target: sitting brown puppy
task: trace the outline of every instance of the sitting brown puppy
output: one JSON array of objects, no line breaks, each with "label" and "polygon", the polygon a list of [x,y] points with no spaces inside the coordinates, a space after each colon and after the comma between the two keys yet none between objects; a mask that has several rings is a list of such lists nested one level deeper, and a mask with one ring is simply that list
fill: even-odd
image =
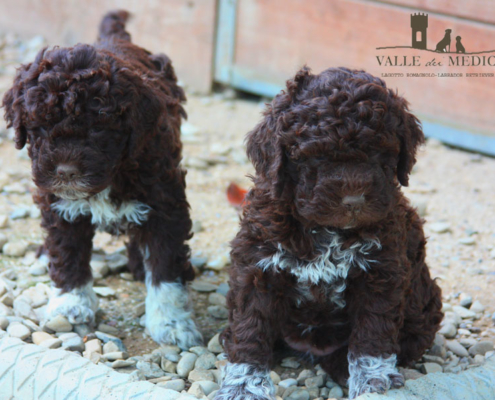
[{"label": "sitting brown puppy", "polygon": [[68,48],[57,48],[40,51],[33,63],[21,66],[10,89],[3,99],[6,120],[15,130],[16,148],[21,149],[27,143],[32,166],[33,177],[38,189],[34,197],[42,212],[42,226],[47,232],[43,251],[48,258],[50,275],[56,287],[48,305],[48,315],[63,314],[73,324],[92,323],[99,304],[92,287],[91,257],[92,241],[96,228],[117,234],[126,231],[129,235],[129,266],[136,278],[145,279],[148,291],[146,302],[146,325],[153,339],[160,343],[175,343],[186,349],[201,342],[201,336],[190,317],[185,282],[194,278],[194,272],[189,262],[189,248],[184,242],[190,238],[191,224],[185,190],[185,172],[180,166],[182,145],[180,139],[181,117],[187,116],[181,104],[186,98],[179,86],[170,60],[164,55],[154,55],[132,44],[125,28],[127,11],[110,12],[102,21],[98,42],[94,46],[81,44]]},{"label": "sitting brown puppy", "polygon": [[425,240],[421,219],[400,191],[400,185],[405,186],[415,161],[416,147],[425,140],[418,120],[408,112],[407,102],[387,87],[383,81],[364,72],[340,68],[327,70],[315,76],[305,67],[287,85],[287,90],[276,96],[264,113],[264,119],[247,137],[247,152],[255,167],[254,187],[247,195],[240,231],[232,243],[229,302],[231,324],[222,335],[229,361],[217,399],[240,400],[273,399],[274,391],[269,375],[274,346],[281,342],[302,353],[308,354],[342,385],[348,380],[350,399],[366,392],[381,392],[404,385],[404,380],[396,367],[416,361],[432,343],[442,317],[440,289],[431,278],[425,262]]}]

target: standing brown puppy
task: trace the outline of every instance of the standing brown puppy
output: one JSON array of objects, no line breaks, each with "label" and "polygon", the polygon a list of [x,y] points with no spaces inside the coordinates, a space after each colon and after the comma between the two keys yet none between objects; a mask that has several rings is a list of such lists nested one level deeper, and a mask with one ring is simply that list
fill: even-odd
[{"label": "standing brown puppy", "polygon": [[387,87],[383,81],[364,72],[340,68],[327,70],[316,76],[304,67],[287,85],[287,90],[278,95],[266,109],[263,121],[247,136],[247,152],[255,167],[254,187],[248,194],[239,233],[232,243],[232,263],[228,301],[230,312],[230,325],[222,335],[230,363],[225,367],[222,387],[215,398],[219,400],[262,400],[275,398],[269,374],[274,345],[280,340],[299,352],[311,354],[331,376],[342,384],[348,381],[350,399],[366,392],[384,392],[389,388],[402,386],[405,382],[396,367],[416,361],[432,343],[442,317],[440,289],[431,278],[425,262],[425,239],[421,220],[399,188],[408,184],[408,176],[415,162],[416,148],[425,140],[419,122],[408,110],[407,102]]},{"label": "standing brown puppy", "polygon": [[185,99],[184,91],[179,86],[170,60],[164,55],[154,55],[130,42],[130,36],[125,30],[127,11],[107,13],[101,24],[99,38],[95,45],[78,44],[72,48],[43,49],[33,62],[19,68],[12,87],[3,98],[6,120],[15,130],[16,148],[21,149],[27,144],[37,191],[34,197],[42,212],[42,226],[46,232],[44,256],[49,258],[49,271],[55,287],[47,308],[49,315],[63,314],[73,324],[92,323],[99,304],[92,288],[91,257],[92,241],[96,228],[117,234],[129,233],[129,266],[137,279],[145,279],[148,291],[146,301],[146,325],[153,339],[159,343],[174,343],[186,349],[201,342],[201,336],[191,318],[185,282],[194,278],[194,272],[189,262],[189,248],[185,242],[191,237],[191,223],[185,191],[185,172],[180,166],[182,144],[180,140],[181,118],[187,116],[181,104]]}]

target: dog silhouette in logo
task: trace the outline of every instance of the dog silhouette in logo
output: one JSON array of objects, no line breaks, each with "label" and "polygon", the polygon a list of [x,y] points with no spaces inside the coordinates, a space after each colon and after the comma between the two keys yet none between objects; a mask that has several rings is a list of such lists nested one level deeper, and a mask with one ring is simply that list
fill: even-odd
[{"label": "dog silhouette in logo", "polygon": [[[451,37],[450,35],[452,31],[451,29],[446,29],[444,38],[436,45],[436,51],[439,52],[450,52]],[[448,46],[448,51],[447,49]]]},{"label": "dog silhouette in logo", "polygon": [[457,36],[456,39],[456,52],[459,53],[465,53],[465,49],[462,43],[461,42],[461,36]]}]

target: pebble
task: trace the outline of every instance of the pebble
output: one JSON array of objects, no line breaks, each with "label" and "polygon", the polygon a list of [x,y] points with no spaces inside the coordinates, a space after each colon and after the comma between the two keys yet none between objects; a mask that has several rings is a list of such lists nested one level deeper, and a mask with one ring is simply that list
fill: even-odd
[{"label": "pebble", "polygon": [[195,368],[207,370],[214,368],[216,363],[217,359],[214,354],[210,353],[206,353],[199,356],[195,363]]},{"label": "pebble", "polygon": [[134,307],[134,313],[136,317],[140,317],[144,315],[146,311],[146,306],[145,302],[141,302]]},{"label": "pebble", "polygon": [[215,377],[212,372],[213,371],[207,370],[197,369],[193,369],[188,375],[187,379],[191,382],[202,381],[215,381]]},{"label": "pebble", "polygon": [[205,394],[201,386],[197,383],[193,383],[187,392],[189,394],[193,396],[198,399],[200,399],[204,398]]},{"label": "pebble", "polygon": [[31,305],[32,302],[25,296],[21,295],[14,299],[13,306],[14,311],[15,315],[23,318],[24,319],[29,319],[36,323],[40,323],[36,314],[35,314]]},{"label": "pebble", "polygon": [[221,353],[223,352],[223,348],[221,344],[220,343],[220,333],[219,333],[212,337],[212,339],[208,342],[208,346],[207,347],[209,351],[216,354]]},{"label": "pebble", "polygon": [[33,265],[29,267],[28,272],[33,276],[38,276],[45,275],[48,271],[48,266],[46,262],[38,259]]},{"label": "pebble", "polygon": [[9,323],[8,319],[4,317],[0,317],[0,329],[5,330],[6,330],[9,324]]},{"label": "pebble", "polygon": [[219,390],[220,388],[219,384],[215,382],[209,381],[198,381],[194,383],[193,384],[193,385],[197,384],[197,385],[201,386],[202,389],[205,395],[208,396],[213,392]]},{"label": "pebble", "polygon": [[0,249],[4,247],[3,246],[8,242],[8,240],[7,236],[3,233],[0,232]]},{"label": "pebble", "polygon": [[163,382],[158,383],[157,386],[164,387],[162,388],[173,390],[177,392],[180,392],[185,389],[185,381],[182,379],[173,379],[175,380],[171,380]]},{"label": "pebble", "polygon": [[214,292],[217,288],[217,286],[213,284],[207,282],[195,280],[190,286],[193,290],[200,292]]},{"label": "pebble", "polygon": [[15,220],[19,219],[23,219],[27,218],[30,214],[30,209],[26,207],[17,207],[10,215],[10,219]]},{"label": "pebble", "polygon": [[475,237],[471,236],[469,237],[465,237],[458,240],[459,243],[465,245],[473,245],[477,242],[476,241]]},{"label": "pebble", "polygon": [[114,297],[116,294],[115,290],[112,289],[108,287],[93,287],[95,293],[100,296],[103,297]]},{"label": "pebble", "polygon": [[61,315],[57,315],[46,323],[43,328],[45,329],[45,328],[49,330],[49,331],[60,332],[68,332],[72,331],[73,326],[69,322],[65,317]]},{"label": "pebble", "polygon": [[100,323],[97,328],[98,331],[114,336],[118,335],[120,333],[119,329],[116,328],[110,325],[104,324],[105,323]]},{"label": "pebble", "polygon": [[463,345],[458,342],[453,340],[454,341],[447,341],[446,345],[447,349],[451,351],[458,356],[463,357],[468,357],[469,355],[468,351],[466,349]]},{"label": "pebble", "polygon": [[92,333],[92,329],[86,324],[78,324],[73,326],[73,329],[80,337],[84,337],[91,333]]},{"label": "pebble", "polygon": [[453,309],[456,314],[461,318],[463,319],[474,318],[476,317],[476,313],[464,307],[460,306],[453,306]]},{"label": "pebble", "polygon": [[206,257],[191,257],[190,261],[192,266],[195,268],[199,269],[203,268],[206,264],[208,260]]},{"label": "pebble", "polygon": [[460,306],[467,308],[470,308],[473,302],[473,300],[472,296],[465,293],[461,293],[459,297],[459,302]]},{"label": "pebble", "polygon": [[271,371],[270,373],[270,377],[275,385],[278,385],[281,380],[280,376],[274,371]]},{"label": "pebble", "polygon": [[133,366],[137,363],[136,362],[135,360],[117,360],[112,363],[112,368],[116,369],[119,368],[124,368]]},{"label": "pebble", "polygon": [[334,387],[330,389],[328,396],[330,399],[335,398],[335,399],[344,397],[344,393],[341,387],[339,386],[334,386]]},{"label": "pebble", "polygon": [[42,342],[46,340],[53,339],[53,336],[45,332],[33,332],[31,336],[32,338],[33,343],[37,345],[41,344]]},{"label": "pebble", "polygon": [[421,364],[420,369],[421,372],[425,374],[429,374],[434,373],[441,372],[443,371],[442,366],[436,363],[430,363],[429,362]]},{"label": "pebble", "polygon": [[216,292],[225,296],[227,296],[227,294],[230,288],[229,287],[228,283],[221,283],[218,288]]},{"label": "pebble", "polygon": [[7,328],[7,332],[11,337],[18,338],[22,340],[24,340],[28,338],[31,334],[31,332],[28,327],[19,322],[11,322]]},{"label": "pebble", "polygon": [[451,225],[448,223],[443,222],[439,222],[437,223],[433,223],[428,226],[431,231],[437,233],[445,233],[451,230]]},{"label": "pebble", "polygon": [[0,316],[8,316],[13,315],[13,310],[9,307],[5,305],[2,303],[0,303]]},{"label": "pebble", "polygon": [[461,345],[465,347],[466,348],[468,348],[476,344],[477,343],[476,339],[472,338],[461,338],[459,341]]},{"label": "pebble", "polygon": [[223,295],[219,293],[210,293],[208,298],[208,302],[213,305],[217,305],[225,307],[227,304],[226,297]]},{"label": "pebble", "polygon": [[316,387],[320,388],[324,386],[325,384],[325,375],[317,375],[317,376],[310,378],[306,379],[305,382],[305,386],[308,388],[312,388]]},{"label": "pebble", "polygon": [[[1,214],[0,215],[0,229],[3,229],[8,227],[8,219],[7,215]],[[0,245],[1,248],[3,246],[1,245]]]},{"label": "pebble", "polygon": [[54,349],[59,348],[62,344],[62,340],[61,340],[58,338],[53,338],[51,339],[45,340],[39,345],[42,347],[50,349]]},{"label": "pebble", "polygon": [[209,314],[215,318],[220,319],[227,319],[229,315],[229,312],[227,308],[223,306],[215,305],[211,305],[213,306],[208,306],[207,310]]},{"label": "pebble", "polygon": [[478,354],[484,355],[489,351],[495,350],[494,349],[494,343],[490,341],[481,341],[469,348],[469,353],[472,357]]},{"label": "pebble", "polygon": [[477,301],[474,301],[470,307],[470,310],[476,313],[482,313],[485,311],[485,307],[484,306],[480,301],[476,300]]},{"label": "pebble", "polygon": [[178,375],[183,378],[186,378],[193,369],[196,361],[198,357],[195,353],[184,352],[181,358],[176,367]]},{"label": "pebble", "polygon": [[161,368],[166,372],[173,373],[171,374],[176,374],[176,363],[172,362],[173,361],[168,360],[163,357],[161,361]]},{"label": "pebble", "polygon": [[405,380],[414,380],[424,376],[424,374],[423,374],[418,371],[414,369],[405,368],[400,370],[403,375]]},{"label": "pebble", "polygon": [[207,261],[206,267],[209,269],[219,271],[223,269],[225,267],[230,264],[230,256],[228,253],[219,256],[208,262]]},{"label": "pebble", "polygon": [[92,270],[93,278],[96,279],[101,279],[105,277],[110,273],[110,269],[107,264],[106,262],[99,260],[91,260],[90,265]]},{"label": "pebble", "polygon": [[106,259],[108,267],[111,271],[114,274],[119,272],[127,266],[129,261],[127,256],[118,253],[114,253],[107,256]]},{"label": "pebble", "polygon": [[28,247],[28,243],[24,241],[18,241],[16,242],[7,242],[7,243],[3,245],[2,250],[3,254],[7,256],[16,257],[22,257],[26,254]]},{"label": "pebble", "polygon": [[85,344],[85,349],[88,353],[95,352],[101,354],[102,354],[102,348],[101,343],[99,339],[90,339],[92,340],[88,340]]},{"label": "pebble", "polygon": [[62,348],[72,351],[77,351],[82,353],[85,349],[85,345],[82,338],[78,336],[74,336],[76,337],[71,337],[65,340],[62,339]]},{"label": "pebble", "polygon": [[115,351],[116,352],[111,352],[104,354],[104,358],[109,361],[113,361],[121,359],[125,360],[125,359],[129,358],[129,354],[127,352]]},{"label": "pebble", "polygon": [[120,351],[127,351],[127,350],[125,346],[121,339],[110,334],[105,333],[100,331],[96,331],[95,333],[96,337],[102,341],[104,343],[111,341],[115,343]]},{"label": "pebble", "polygon": [[290,368],[295,369],[299,368],[300,364],[295,357],[286,357],[288,358],[284,358],[281,363],[281,366],[285,368]]},{"label": "pebble", "polygon": [[308,369],[303,369],[299,374],[297,378],[298,385],[302,386],[306,380],[306,379],[314,377],[316,374],[312,370]]},{"label": "pebble", "polygon": [[297,386],[298,383],[296,379],[290,378],[286,379],[285,379],[281,381],[280,381],[278,385],[286,389],[292,386]]},{"label": "pebble", "polygon": [[109,341],[103,345],[103,354],[111,353],[120,351],[119,350],[119,347],[113,342],[111,341]]},{"label": "pebble", "polygon": [[309,400],[310,395],[309,394],[307,390],[302,389],[298,389],[289,395],[287,398],[291,400]]},{"label": "pebble", "polygon": [[143,373],[147,380],[148,379],[149,379],[161,377],[165,375],[165,372],[155,363],[143,361],[139,361],[136,363],[136,367]]}]

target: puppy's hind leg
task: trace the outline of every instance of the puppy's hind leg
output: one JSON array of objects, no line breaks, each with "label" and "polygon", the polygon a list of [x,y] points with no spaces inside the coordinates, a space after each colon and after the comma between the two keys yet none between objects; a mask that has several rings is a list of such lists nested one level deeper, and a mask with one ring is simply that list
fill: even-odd
[{"label": "puppy's hind leg", "polygon": [[98,309],[98,300],[92,286],[93,281],[90,265],[91,252],[94,229],[89,217],[79,217],[73,222],[66,221],[54,212],[44,210],[42,214],[42,226],[48,233],[44,244],[48,254],[50,276],[55,285],[47,307],[47,317],[51,318],[57,315],[63,315],[73,324],[94,323],[95,314]]},{"label": "puppy's hind leg", "polygon": [[128,258],[129,259],[128,263],[128,267],[133,276],[135,280],[141,281],[145,281],[145,273],[143,255],[140,249],[136,238],[131,237],[130,242],[126,243]]},{"label": "puppy's hind leg", "polygon": [[147,291],[146,304],[146,326],[153,339],[160,344],[175,344],[184,350],[202,344],[202,337],[192,319],[192,311],[185,283],[194,278],[194,272],[189,261],[189,248],[184,242],[188,238],[191,225],[187,209],[184,210],[175,210],[174,219],[162,218],[155,214],[151,215],[147,223],[142,227],[140,245],[143,256],[145,271]]}]

